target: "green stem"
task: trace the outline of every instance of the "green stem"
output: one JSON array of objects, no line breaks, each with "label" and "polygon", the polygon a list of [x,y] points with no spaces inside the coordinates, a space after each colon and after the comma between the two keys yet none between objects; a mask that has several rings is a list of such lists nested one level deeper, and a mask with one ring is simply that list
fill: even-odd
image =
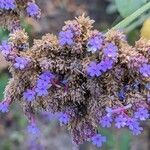
[{"label": "green stem", "polygon": [[150,2],[149,2],[143,6],[136,11],[132,14],[123,20],[115,26],[114,25],[113,29],[122,29],[126,27],[127,26],[138,17],[143,13],[150,9]]}]

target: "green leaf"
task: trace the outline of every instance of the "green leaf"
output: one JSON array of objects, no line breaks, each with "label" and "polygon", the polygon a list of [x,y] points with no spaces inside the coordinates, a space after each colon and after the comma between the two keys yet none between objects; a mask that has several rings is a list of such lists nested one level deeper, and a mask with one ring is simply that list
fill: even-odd
[{"label": "green leaf", "polygon": [[3,93],[8,81],[8,75],[5,73],[1,74],[0,75],[0,100],[3,99]]},{"label": "green leaf", "polygon": [[121,16],[124,18],[128,16],[138,9],[142,6],[148,1],[150,0],[115,0],[117,8]]}]

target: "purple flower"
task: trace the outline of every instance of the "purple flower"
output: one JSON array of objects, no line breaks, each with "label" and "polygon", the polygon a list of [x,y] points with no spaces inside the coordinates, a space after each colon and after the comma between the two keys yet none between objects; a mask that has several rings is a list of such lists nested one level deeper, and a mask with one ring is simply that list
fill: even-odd
[{"label": "purple flower", "polygon": [[33,2],[29,3],[28,2],[28,6],[27,9],[26,9],[29,16],[34,17],[38,17],[39,13],[40,15],[40,10],[38,6]]},{"label": "purple flower", "polygon": [[106,137],[101,135],[102,134],[98,134],[94,135],[91,139],[92,143],[96,146],[99,147],[101,147],[103,142],[106,142]]},{"label": "purple flower", "polygon": [[48,71],[43,73],[39,76],[39,80],[43,80],[44,82],[48,82],[49,83],[53,80],[55,76],[50,72],[49,73]]},{"label": "purple flower", "polygon": [[101,75],[101,72],[97,64],[95,63],[97,62],[92,62],[88,65],[87,69],[87,73],[92,77],[97,76],[97,77]]},{"label": "purple flower", "polygon": [[12,9],[12,10],[16,8],[15,1],[16,0],[0,0],[0,9],[3,9],[8,10]]},{"label": "purple flower", "polygon": [[147,109],[142,107],[140,109],[139,107],[137,111],[136,111],[134,115],[136,119],[141,119],[139,120],[143,121],[149,118],[149,113]]},{"label": "purple flower", "polygon": [[39,86],[35,88],[35,92],[37,93],[37,96],[47,96],[48,95],[48,91],[47,88],[49,87],[45,86]]},{"label": "purple flower", "polygon": [[97,64],[99,70],[103,72],[105,72],[113,67],[113,61],[110,59],[104,59],[106,60],[102,60],[99,64],[98,62],[98,66]]},{"label": "purple flower", "polygon": [[68,45],[72,45],[73,43],[73,39],[74,35],[72,31],[71,30],[67,30],[65,31],[61,31],[59,34],[59,42],[61,46]]},{"label": "purple flower", "polygon": [[34,100],[35,100],[35,93],[36,95],[35,91],[28,89],[27,90],[27,91],[23,93],[23,97],[26,101],[30,102]]},{"label": "purple flower", "polygon": [[40,88],[41,87],[45,88],[46,89],[47,89],[53,85],[51,83],[50,85],[50,80],[46,81],[47,80],[38,79],[37,81],[37,85],[36,86]]},{"label": "purple flower", "polygon": [[115,126],[118,128],[125,127],[127,123],[125,122],[127,122],[127,118],[122,115],[120,115],[116,117],[115,120]]},{"label": "purple flower", "polygon": [[102,47],[103,41],[103,37],[100,35],[96,35],[98,36],[92,37],[88,40],[87,46],[87,50],[92,52],[93,53],[97,52],[96,51],[101,49]]},{"label": "purple flower", "polygon": [[142,133],[140,132],[144,129],[143,128],[139,126],[139,122],[137,122],[137,120],[133,118],[129,118],[127,121],[127,125],[131,131],[132,131],[133,135],[138,135]]},{"label": "purple flower", "polygon": [[36,124],[37,123],[30,123],[27,127],[28,134],[29,133],[33,135],[37,135],[40,131]]},{"label": "purple flower", "polygon": [[9,104],[8,103],[4,101],[5,102],[1,102],[0,105],[0,112],[5,113],[9,111],[8,106],[9,108]]},{"label": "purple flower", "polygon": [[106,127],[107,128],[111,127],[111,124],[113,120],[112,120],[111,116],[105,116],[101,118],[100,123],[102,127]]},{"label": "purple flower", "polygon": [[105,56],[112,57],[110,58],[115,58],[117,55],[118,47],[112,43],[108,43],[106,47],[105,47],[103,51]]},{"label": "purple flower", "polygon": [[63,112],[59,113],[58,117],[59,121],[61,124],[66,124],[64,125],[68,124],[69,120],[70,120],[69,116],[65,113],[61,113]]},{"label": "purple flower", "polygon": [[141,74],[145,77],[150,77],[150,64],[143,64],[142,67],[141,66],[139,70]]},{"label": "purple flower", "polygon": [[29,61],[28,59],[21,57],[16,57],[15,60],[14,66],[16,69],[20,69],[21,70],[26,69],[24,68],[28,65]]},{"label": "purple flower", "polygon": [[6,56],[10,54],[11,50],[11,45],[9,44],[5,41],[3,41],[1,47],[0,45],[0,50],[4,56]]}]

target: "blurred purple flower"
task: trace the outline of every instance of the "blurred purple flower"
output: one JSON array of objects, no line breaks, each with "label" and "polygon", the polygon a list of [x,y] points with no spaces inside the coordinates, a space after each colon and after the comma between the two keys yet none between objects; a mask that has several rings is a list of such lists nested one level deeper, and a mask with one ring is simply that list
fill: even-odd
[{"label": "blurred purple flower", "polygon": [[26,92],[23,93],[23,97],[26,101],[30,102],[34,100],[35,100],[35,93],[36,95],[35,91],[28,89],[27,88]]},{"label": "blurred purple flower", "polygon": [[6,42],[8,41],[2,41],[2,44],[0,46],[0,50],[4,56],[6,56],[10,54],[11,50],[11,45]]},{"label": "blurred purple flower", "polygon": [[92,52],[93,53],[97,52],[96,51],[101,49],[102,47],[103,41],[103,37],[100,35],[96,35],[98,36],[92,37],[88,40],[87,46],[87,50]]},{"label": "blurred purple flower", "polygon": [[20,69],[21,70],[25,69],[29,62],[29,60],[25,58],[21,57],[16,57],[15,60],[14,66],[16,69]]},{"label": "blurred purple flower", "polygon": [[74,35],[72,31],[71,30],[67,30],[65,31],[61,31],[59,34],[59,42],[61,46],[68,45],[72,45],[73,43],[73,39]]},{"label": "blurred purple flower", "polygon": [[145,77],[150,77],[150,64],[143,64],[142,67],[141,66],[139,70],[141,74]]},{"label": "blurred purple flower", "polygon": [[103,51],[105,56],[109,57],[114,58],[117,56],[118,48],[117,46],[112,43],[108,43],[106,47],[105,47]]},{"label": "blurred purple flower", "polygon": [[54,79],[55,76],[50,72],[48,71],[43,73],[39,76],[40,79],[46,81],[44,82],[49,82]]},{"label": "blurred purple flower", "polygon": [[29,4],[28,2],[28,5],[26,9],[29,16],[33,17],[37,17],[40,13],[40,9],[39,8],[34,2],[30,2]]},{"label": "blurred purple flower", "polygon": [[36,124],[37,123],[30,123],[27,127],[28,134],[29,133],[33,135],[35,135],[39,134],[40,131]]},{"label": "blurred purple flower", "polygon": [[139,126],[139,123],[136,119],[132,118],[128,118],[127,123],[127,125],[131,131],[132,131],[133,135],[138,135],[142,133],[140,132],[144,129],[143,128]]},{"label": "blurred purple flower", "polygon": [[65,113],[61,113],[63,112],[59,113],[58,117],[59,121],[61,124],[66,124],[64,125],[68,124],[69,120],[70,120],[69,116]]},{"label": "blurred purple flower", "polygon": [[94,145],[98,147],[101,147],[103,142],[106,142],[106,137],[101,135],[102,134],[98,134],[94,135],[91,139],[91,140],[93,144]]},{"label": "blurred purple flower", "polygon": [[113,121],[111,117],[112,116],[105,116],[101,118],[100,122],[101,126],[107,128],[111,127],[112,121]]},{"label": "blurred purple flower", "polygon": [[15,1],[16,0],[0,0],[0,9],[4,9],[8,10],[12,9],[12,10],[16,8]]},{"label": "blurred purple flower", "polygon": [[92,77],[97,76],[97,77],[101,75],[101,73],[100,69],[99,69],[97,64],[95,63],[97,62],[92,62],[88,65],[87,69],[87,73]]},{"label": "blurred purple flower", "polygon": [[143,121],[149,118],[149,113],[147,109],[142,107],[140,108],[138,108],[134,115],[136,119],[141,119],[139,120]]},{"label": "blurred purple flower", "polygon": [[5,113],[9,111],[8,106],[9,108],[9,104],[6,102],[4,101],[0,103],[0,112]]},{"label": "blurred purple flower", "polygon": [[118,128],[125,127],[127,123],[127,118],[122,115],[120,115],[116,117],[115,120],[115,126]]}]

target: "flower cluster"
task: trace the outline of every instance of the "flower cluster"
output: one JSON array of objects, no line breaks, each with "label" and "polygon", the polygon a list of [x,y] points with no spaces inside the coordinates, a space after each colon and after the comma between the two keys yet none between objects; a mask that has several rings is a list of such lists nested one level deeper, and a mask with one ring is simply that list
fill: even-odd
[{"label": "flower cluster", "polygon": [[16,0],[1,0],[0,3],[0,9],[8,10],[12,10],[16,8],[15,1]]},{"label": "flower cluster", "polygon": [[[34,41],[33,46],[27,46],[26,50],[22,50],[24,46],[28,45],[28,37],[24,30],[20,29],[17,29],[10,34],[8,42],[4,41],[0,47],[2,53],[10,63],[10,72],[12,73],[12,77],[5,91],[5,100],[0,105],[0,111],[7,112],[11,101],[6,101],[9,97],[13,103],[15,101],[21,104],[29,121],[28,131],[34,134],[39,132],[34,117],[36,110],[42,110],[50,113],[57,118],[61,125],[66,125],[71,133],[73,141],[78,145],[86,141],[91,141],[96,147],[101,147],[104,142],[106,142],[106,137],[98,133],[97,127],[109,128],[114,124],[117,129],[125,127],[129,129],[135,136],[141,133],[143,129],[141,125],[141,121],[146,121],[150,116],[149,112],[150,106],[150,90],[149,86],[150,80],[150,61],[148,53],[149,49],[150,41],[146,41],[142,39],[136,42],[135,46],[130,46],[124,37],[126,36],[119,31],[110,30],[106,33],[102,33],[96,30],[93,30],[93,20],[83,15],[72,21],[67,21],[57,37],[48,33],[40,39]],[[25,6],[29,16],[34,17],[39,14],[39,9],[32,1]]]}]

